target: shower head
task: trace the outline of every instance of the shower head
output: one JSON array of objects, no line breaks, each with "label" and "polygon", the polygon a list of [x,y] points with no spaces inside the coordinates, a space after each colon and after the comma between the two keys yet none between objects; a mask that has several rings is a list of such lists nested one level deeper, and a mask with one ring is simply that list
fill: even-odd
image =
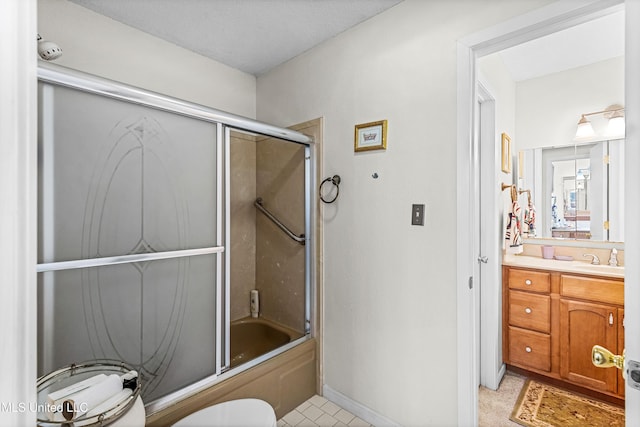
[{"label": "shower head", "polygon": [[43,40],[41,36],[38,33],[37,37],[38,43],[38,53],[40,57],[44,60],[49,61],[54,60],[58,58],[62,55],[62,49],[56,44],[54,42]]}]

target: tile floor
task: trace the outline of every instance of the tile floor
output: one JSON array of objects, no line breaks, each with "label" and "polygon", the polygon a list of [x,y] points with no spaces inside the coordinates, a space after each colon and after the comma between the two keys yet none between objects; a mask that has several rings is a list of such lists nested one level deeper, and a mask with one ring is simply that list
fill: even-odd
[{"label": "tile floor", "polygon": [[366,422],[325,398],[318,395],[315,395],[287,414],[277,422],[278,427],[291,427],[296,426],[303,427],[324,426],[337,427],[373,427]]},{"label": "tile floor", "polygon": [[[303,427],[325,426],[340,427],[374,427],[323,397],[315,395],[279,420],[278,419],[277,427],[292,427],[296,426]],[[526,378],[518,374],[507,372],[500,385],[498,391],[493,391],[480,386],[479,393],[479,427],[504,427],[519,426],[508,419]]]}]

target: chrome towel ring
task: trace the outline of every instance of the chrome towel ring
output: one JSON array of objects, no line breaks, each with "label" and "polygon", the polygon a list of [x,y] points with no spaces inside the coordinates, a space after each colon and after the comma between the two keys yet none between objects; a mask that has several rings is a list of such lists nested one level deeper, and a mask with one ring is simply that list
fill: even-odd
[{"label": "chrome towel ring", "polygon": [[[319,190],[320,199],[325,203],[329,204],[335,202],[338,197],[339,193],[339,185],[341,181],[341,179],[339,175],[334,175],[334,176],[324,179],[321,184]],[[327,182],[330,182],[334,186],[336,187],[336,191],[335,195],[332,199],[328,200],[324,198],[322,193],[323,187]]]}]

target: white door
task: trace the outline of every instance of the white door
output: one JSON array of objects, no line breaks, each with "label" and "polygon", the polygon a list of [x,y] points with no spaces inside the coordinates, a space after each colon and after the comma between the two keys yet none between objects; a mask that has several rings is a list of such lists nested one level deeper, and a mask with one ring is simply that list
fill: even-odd
[{"label": "white door", "polygon": [[[640,362],[640,261],[640,223],[637,219],[637,213],[640,208],[640,167],[640,103],[640,47],[640,3],[636,0],[626,0],[625,5],[626,20],[625,29],[625,105],[626,134],[625,151],[625,194],[626,198],[625,215],[625,259],[629,261],[625,262],[625,341],[627,362],[632,361]],[[626,393],[626,426],[640,426],[640,390],[635,389],[630,386],[631,381],[627,378]]]},{"label": "white door", "polygon": [[37,112],[36,59],[35,48],[37,4],[35,0],[9,0],[0,2],[0,26],[2,35],[0,45],[0,133],[0,321],[2,328],[2,349],[0,358],[0,425],[17,425],[32,426],[36,424],[36,413],[28,410],[30,402],[37,402],[35,382],[37,362],[36,357],[37,351],[36,328],[38,314],[36,309],[37,287],[35,268],[37,224],[35,214],[37,210],[36,176],[37,170]]},{"label": "white door", "polygon": [[501,326],[500,311],[501,293],[502,289],[500,275],[501,256],[500,223],[498,215],[493,213],[500,202],[500,182],[496,174],[499,169],[499,162],[496,138],[496,107],[495,98],[486,82],[480,81],[477,90],[479,116],[476,118],[479,125],[479,143],[477,148],[480,160],[475,173],[478,188],[474,188],[474,194],[478,194],[480,211],[478,218],[479,223],[478,262],[479,269],[478,274],[479,310],[476,319],[479,330],[479,353],[480,385],[496,390],[504,372],[504,365],[502,361],[500,337]]}]

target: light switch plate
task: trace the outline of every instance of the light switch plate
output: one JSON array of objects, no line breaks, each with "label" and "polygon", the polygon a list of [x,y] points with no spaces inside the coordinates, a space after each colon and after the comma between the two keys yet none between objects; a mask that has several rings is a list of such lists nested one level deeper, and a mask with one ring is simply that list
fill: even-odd
[{"label": "light switch plate", "polygon": [[423,226],[424,224],[424,211],[425,205],[423,204],[413,204],[412,207],[412,215],[411,224],[414,225],[418,225]]}]

